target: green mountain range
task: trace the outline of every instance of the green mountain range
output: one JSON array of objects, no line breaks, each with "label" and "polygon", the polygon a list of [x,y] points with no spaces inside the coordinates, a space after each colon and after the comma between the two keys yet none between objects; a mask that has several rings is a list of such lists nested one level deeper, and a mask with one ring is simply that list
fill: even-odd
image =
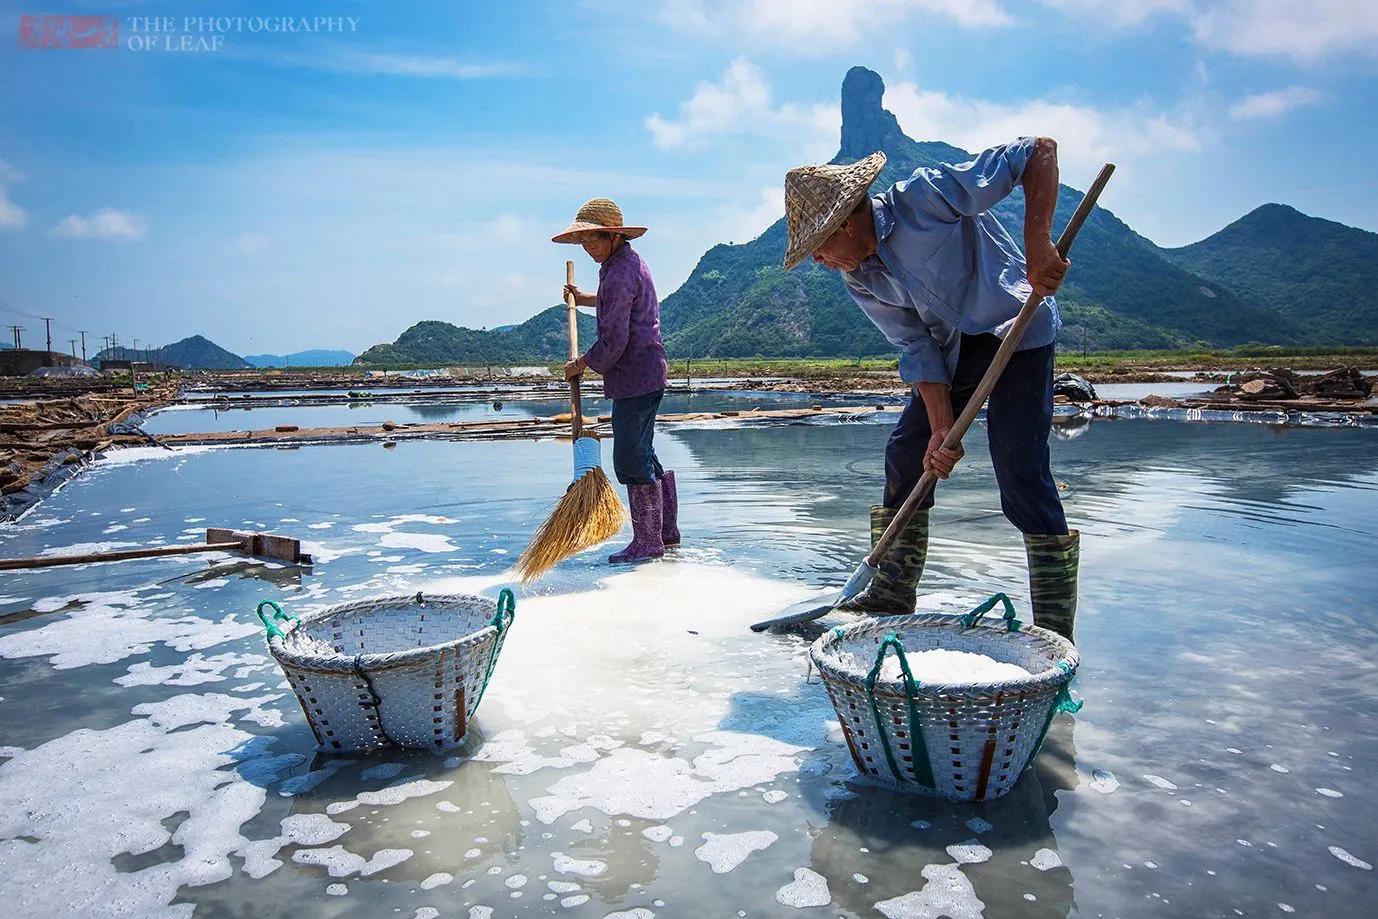
[{"label": "green mountain range", "polygon": [[355,356],[351,351],[326,349],[311,349],[287,354],[244,354],[245,361],[257,368],[310,367],[337,367],[350,365]]},{"label": "green mountain range", "polygon": [[[355,359],[355,363],[378,365],[439,364],[483,364],[548,363],[566,358],[568,354],[568,334],[566,306],[550,307],[523,323],[498,330],[476,330],[440,321],[422,321],[410,327],[393,343],[375,345]],[[596,323],[592,315],[580,314],[578,322],[580,342],[586,347],[596,339]]]},{"label": "green mountain range", "polygon": [[148,361],[188,369],[246,369],[251,366],[243,358],[224,349],[200,335],[194,335],[177,342],[157,348],[143,348],[137,349],[122,347],[102,350],[94,356],[94,361],[98,363],[105,360],[125,360]]},{"label": "green mountain range", "polygon": [[[1250,292],[1232,283],[1231,273],[1199,274],[1183,256],[1157,247],[1107,210],[1098,206],[1079,236],[1072,257],[1075,265],[1059,297],[1065,325],[1064,344],[1098,349],[1169,348],[1198,343],[1230,345],[1253,341],[1287,343],[1317,340],[1314,327],[1296,315],[1250,296]],[[666,347],[675,356],[861,356],[893,351],[847,295],[838,275],[809,263],[787,274],[780,267],[787,237],[783,218],[749,244],[715,246],[704,255],[684,285],[661,304]],[[885,84],[875,72],[855,66],[843,81],[841,145],[835,163],[850,163],[876,150],[884,150],[888,161],[876,189],[909,176],[916,167],[969,160],[971,153],[939,141],[915,141],[904,134],[893,114],[881,106]],[[1023,194],[1019,188],[993,211],[1018,240],[1023,232]],[[1059,231],[1082,198],[1081,191],[1062,185],[1054,228]],[[1378,236],[1344,228],[1378,240]]]},{"label": "green mountain range", "polygon": [[1283,204],[1265,204],[1199,243],[1164,251],[1169,259],[1198,275],[1227,286],[1246,299],[1302,323],[1318,342],[1358,345],[1378,345],[1378,234],[1307,215]]}]

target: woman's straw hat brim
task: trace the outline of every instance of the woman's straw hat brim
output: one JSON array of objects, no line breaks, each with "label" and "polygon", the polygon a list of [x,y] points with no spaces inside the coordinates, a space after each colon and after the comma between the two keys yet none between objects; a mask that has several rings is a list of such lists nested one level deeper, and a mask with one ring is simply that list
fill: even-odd
[{"label": "woman's straw hat brim", "polygon": [[596,198],[588,201],[582,206],[569,226],[551,238],[555,243],[579,243],[583,234],[590,232],[607,232],[620,234],[629,239],[636,239],[648,231],[646,227],[624,225],[622,211],[616,203],[606,198]]},{"label": "woman's straw hat brim", "polygon": [[834,232],[843,224],[866,194],[885,166],[885,153],[877,151],[854,163],[846,165],[822,165],[798,167],[787,172],[785,183],[785,204],[788,240],[783,265],[786,270],[792,269],[806,259]]}]

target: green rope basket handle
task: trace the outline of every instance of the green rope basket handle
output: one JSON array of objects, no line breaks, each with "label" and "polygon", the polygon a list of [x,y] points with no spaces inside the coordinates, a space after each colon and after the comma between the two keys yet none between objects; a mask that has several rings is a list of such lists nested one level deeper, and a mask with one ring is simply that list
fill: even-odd
[{"label": "green rope basket handle", "polygon": [[1016,617],[1016,613],[1012,602],[1007,595],[1002,592],[993,595],[975,608],[961,617],[961,624],[964,629],[969,629],[974,627],[978,620],[995,607],[999,603],[1003,603],[1005,609],[1003,615],[1009,632],[1018,632],[1023,625]]},{"label": "green rope basket handle", "polygon": [[[280,621],[288,621],[299,625],[299,620],[296,616],[286,613],[278,603],[272,600],[263,600],[257,605],[256,614],[265,627],[266,632],[265,636],[270,642],[273,637],[284,638],[286,634],[276,623]],[[264,606],[270,606],[274,611],[271,619],[263,613]]]},{"label": "green rope basket handle", "polygon": [[505,632],[515,620],[515,597],[511,588],[503,588],[500,592],[496,611],[490,622],[497,632],[491,647],[483,681],[474,708],[475,712],[484,696],[496,663],[499,650],[505,639]]},{"label": "green rope basket handle", "polygon": [[500,632],[509,626],[515,618],[515,598],[513,592],[510,588],[503,588],[500,592],[498,600],[498,607],[490,622]]},{"label": "green rope basket handle", "polygon": [[865,681],[866,690],[879,737],[892,775],[898,781],[908,781],[899,768],[894,756],[874,692],[874,686],[881,670],[887,650],[894,649],[903,675],[908,705],[909,727],[911,751],[915,769],[915,780],[922,786],[932,788],[935,784],[931,765],[920,728],[916,699],[919,684],[914,678],[906,659],[904,649],[896,634],[892,632],[880,643],[874,664]]},{"label": "green rope basket handle", "polygon": [[[1070,678],[1057,692],[1040,732],[1038,740],[1034,746],[1024,769],[1031,768],[1033,763],[1044,743],[1052,722],[1056,715],[1060,713],[1077,713],[1084,707],[1084,700],[1073,700],[1069,692]],[[1058,662],[1057,667],[1065,673],[1072,674],[1072,667],[1066,659]]]}]

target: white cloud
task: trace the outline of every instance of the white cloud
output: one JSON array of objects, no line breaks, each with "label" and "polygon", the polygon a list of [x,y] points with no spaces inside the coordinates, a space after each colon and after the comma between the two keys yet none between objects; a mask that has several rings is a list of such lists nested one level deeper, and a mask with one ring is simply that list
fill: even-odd
[{"label": "white cloud", "polygon": [[51,235],[62,238],[79,239],[129,240],[140,240],[146,236],[146,221],[140,216],[109,208],[105,208],[86,216],[74,214],[68,216],[53,227]]},{"label": "white cloud", "polygon": [[1122,28],[1137,27],[1159,16],[1169,16],[1185,21],[1199,45],[1244,56],[1280,56],[1310,63],[1332,52],[1360,50],[1372,54],[1378,47],[1378,4],[1366,0],[1153,0],[1043,0],[1048,5],[1091,22]]},{"label": "white cloud", "polygon": [[288,67],[298,67],[336,73],[466,80],[517,75],[524,71],[523,65],[509,61],[475,61],[440,55],[426,55],[334,49],[305,52],[255,48],[235,52],[236,56]]},{"label": "white cloud", "polygon": [[784,215],[783,190],[781,184],[762,187],[755,202],[748,199],[741,205],[727,205],[719,210],[712,223],[714,233],[724,241],[740,243],[754,239]]},{"label": "white cloud", "polygon": [[677,28],[757,43],[784,46],[799,54],[823,56],[858,42],[862,35],[874,29],[895,26],[906,19],[923,14],[939,16],[966,27],[1004,26],[1014,21],[998,0],[685,0],[667,5],[661,16]]},{"label": "white cloud", "polygon": [[825,105],[802,106],[794,104],[773,105],[771,89],[760,69],[745,58],[739,58],[731,63],[718,82],[701,81],[690,98],[680,104],[678,118],[666,118],[655,112],[644,121],[656,146],[667,148],[703,146],[714,135],[748,134],[801,135],[809,148],[816,146],[819,136],[827,136],[830,143],[835,141],[840,123],[840,116],[836,107]]},{"label": "white cloud", "polygon": [[472,62],[449,57],[397,54],[373,52],[355,52],[324,60],[323,69],[346,70],[357,73],[431,78],[470,79],[512,75],[520,71],[522,67],[508,62]]},{"label": "white cloud", "polygon": [[1074,185],[1076,177],[1093,175],[1104,162],[1115,162],[1120,166],[1170,153],[1194,152],[1202,148],[1201,130],[1190,117],[1169,115],[1140,106],[1107,110],[1048,98],[1017,102],[996,102],[922,90],[907,81],[887,89],[884,102],[893,111],[907,134],[918,139],[940,139],[974,151],[1024,135],[1049,135],[1059,142],[1059,162]]},{"label": "white cloud", "polygon": [[23,180],[22,174],[3,159],[0,159],[0,228],[11,229],[17,229],[23,227],[27,222],[27,214],[24,209],[12,201],[9,195],[9,186]]},{"label": "white cloud", "polygon": [[1045,4],[1061,11],[1084,18],[1091,23],[1106,24],[1120,29],[1139,25],[1160,14],[1171,14],[1184,15],[1190,12],[1193,4],[1188,0],[1042,0]]},{"label": "white cloud", "polygon": [[1203,44],[1241,55],[1284,56],[1306,61],[1315,60],[1334,51],[1364,50],[1371,54],[1378,48],[1378,5],[1368,0],[1226,0],[1208,7],[1201,3],[1191,17],[1194,34]]},{"label": "white cloud", "polygon": [[[444,240],[456,246],[467,249],[492,245],[511,245],[529,243],[534,240],[543,244],[565,224],[555,226],[553,221],[542,222],[536,218],[505,211],[490,219],[463,223],[454,231],[441,234]],[[575,213],[571,209],[570,218]]]},{"label": "white cloud", "polygon": [[1301,86],[1292,86],[1281,90],[1248,95],[1230,106],[1228,115],[1235,120],[1250,120],[1275,118],[1300,107],[1314,103],[1320,98],[1320,94],[1314,90]]}]

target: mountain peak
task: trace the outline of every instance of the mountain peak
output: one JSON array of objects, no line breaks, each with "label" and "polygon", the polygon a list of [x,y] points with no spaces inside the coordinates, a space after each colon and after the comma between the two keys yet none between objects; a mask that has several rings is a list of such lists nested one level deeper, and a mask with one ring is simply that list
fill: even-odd
[{"label": "mountain peak", "polygon": [[847,73],[842,84],[841,95],[842,124],[840,149],[837,159],[850,162],[864,157],[877,150],[885,149],[904,136],[896,117],[882,106],[885,85],[880,75],[874,71],[862,66],[853,66]]}]

